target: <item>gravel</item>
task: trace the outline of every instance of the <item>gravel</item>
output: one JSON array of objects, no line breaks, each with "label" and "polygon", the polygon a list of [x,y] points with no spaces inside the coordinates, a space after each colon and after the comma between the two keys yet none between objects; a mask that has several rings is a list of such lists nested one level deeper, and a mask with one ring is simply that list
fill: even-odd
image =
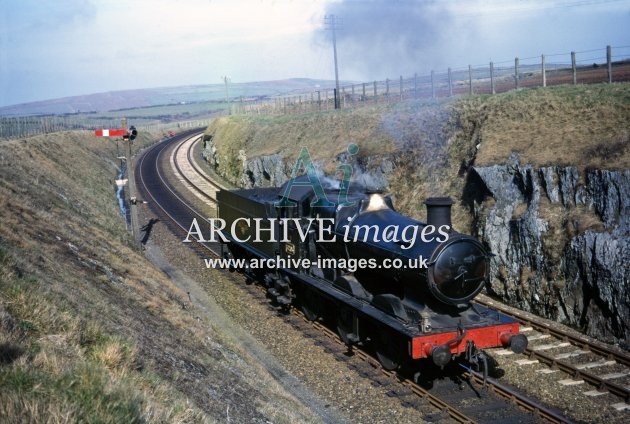
[{"label": "gravel", "polygon": [[[403,407],[398,400],[387,395],[388,388],[374,386],[369,380],[360,376],[345,365],[336,361],[333,356],[297,330],[274,311],[257,301],[241,286],[243,278],[237,274],[206,268],[203,259],[176,238],[160,221],[154,228],[146,247],[152,257],[162,256],[157,265],[176,264],[176,268],[169,268],[169,274],[177,276],[178,271],[187,276],[191,285],[203,289],[195,294],[190,289],[193,305],[204,308],[208,297],[225,312],[220,325],[231,329],[240,327],[246,335],[251,335],[257,345],[252,345],[250,340],[242,340],[244,350],[268,353],[271,358],[259,358],[261,363],[286,389],[327,422],[382,423],[424,423],[422,411]],[[140,224],[149,220],[151,215],[145,212],[141,214]]]}]

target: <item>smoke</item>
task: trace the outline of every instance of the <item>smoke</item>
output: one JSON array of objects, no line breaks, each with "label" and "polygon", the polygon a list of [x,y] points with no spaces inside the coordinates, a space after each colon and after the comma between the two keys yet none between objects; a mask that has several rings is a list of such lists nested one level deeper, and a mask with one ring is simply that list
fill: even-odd
[{"label": "smoke", "polygon": [[[361,169],[363,168],[358,162],[354,162],[352,166],[352,174],[349,182],[357,189],[371,191],[385,191],[387,187],[387,179],[381,170],[376,170],[373,172],[368,171]],[[337,172],[334,176],[326,174],[321,163],[315,161],[313,164],[315,172],[321,184],[325,189],[334,190],[341,190],[342,178],[341,172]]]},{"label": "smoke", "polygon": [[322,185],[325,189],[336,190],[340,190],[341,188],[341,180],[338,180],[325,175],[320,169],[318,177]]},{"label": "smoke", "polygon": [[[408,75],[418,71],[425,71],[434,66],[441,66],[440,59],[445,54],[440,50],[453,39],[453,33],[447,29],[452,26],[453,16],[443,1],[383,0],[343,0],[329,5],[326,11],[327,16],[334,15],[337,23],[336,37],[340,68],[351,74],[378,79],[400,75]],[[331,31],[325,31],[327,39],[331,39]]]},{"label": "smoke", "polygon": [[371,191],[386,191],[387,187],[387,178],[383,175],[378,175],[373,172],[366,172],[361,169],[357,167],[354,171],[353,176],[353,181],[354,181],[366,190]]}]

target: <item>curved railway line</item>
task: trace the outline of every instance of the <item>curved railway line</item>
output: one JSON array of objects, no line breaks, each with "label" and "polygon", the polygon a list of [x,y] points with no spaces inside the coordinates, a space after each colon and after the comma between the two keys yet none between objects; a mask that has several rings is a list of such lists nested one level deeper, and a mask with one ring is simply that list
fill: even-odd
[{"label": "curved railway line", "polygon": [[[467,384],[472,388],[467,393],[461,390],[453,394],[452,388],[433,387],[430,391],[415,382],[413,377],[384,370],[371,354],[354,346],[349,356],[347,348],[333,331],[319,322],[310,322],[301,316],[300,312],[293,309],[293,314],[287,315],[286,320],[309,337],[313,337],[339,360],[346,362],[360,374],[384,386],[391,387],[391,395],[400,398],[402,405],[414,406],[419,396],[458,422],[485,422],[498,420],[502,422],[570,422],[567,418],[491,378],[484,382],[482,376],[468,369],[461,376],[460,385]],[[629,408],[630,385],[617,384],[612,381],[630,376],[630,371],[619,370],[620,366],[630,370],[630,356],[584,337],[549,326],[529,315],[505,307],[483,296],[479,302],[513,316],[520,320],[532,343],[524,355],[529,357],[520,360],[524,366],[540,363],[548,366],[540,373],[553,375],[557,370],[568,373],[570,377],[555,384],[575,385],[585,382],[595,386],[584,395],[599,396],[608,392],[615,396],[616,402],[609,402],[617,410]],[[195,217],[200,223],[207,218],[186,200],[165,177],[169,167],[176,179],[202,203],[212,208],[216,206],[215,193],[222,188],[201,170],[192,154],[195,143],[201,139],[201,130],[191,130],[157,145],[146,151],[138,161],[136,183],[141,195],[149,202],[151,208],[175,234],[183,239],[188,232],[188,227]],[[219,243],[196,242],[188,244],[201,256],[218,255],[220,251]],[[261,302],[266,302],[265,293],[252,286],[246,286],[248,291]],[[617,371],[596,375],[591,370],[600,367],[613,368]],[[576,365],[571,361],[584,355],[590,355],[591,361]],[[507,350],[495,349],[490,355],[506,355]],[[559,350],[563,353],[548,354]]]},{"label": "curved railway line", "polygon": [[201,169],[194,158],[192,152],[196,143],[200,140],[201,136],[193,136],[183,142],[178,144],[170,158],[171,167],[175,170],[175,175],[183,185],[204,203],[213,207],[216,203],[216,192],[222,188],[222,187],[206,175]]}]

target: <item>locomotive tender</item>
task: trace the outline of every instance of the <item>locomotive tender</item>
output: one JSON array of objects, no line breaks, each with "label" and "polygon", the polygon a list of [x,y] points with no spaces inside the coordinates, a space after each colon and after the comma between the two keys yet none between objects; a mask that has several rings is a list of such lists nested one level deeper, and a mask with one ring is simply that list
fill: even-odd
[{"label": "locomotive tender", "polygon": [[[479,240],[452,230],[450,216],[451,198],[430,198],[425,202],[428,214],[426,224],[396,213],[389,197],[352,183],[340,196],[340,190],[326,188],[323,193],[307,183],[306,175],[289,181],[279,188],[261,188],[218,191],[217,196],[218,216],[232,231],[223,231],[222,253],[224,258],[245,260],[244,273],[266,286],[269,297],[279,306],[300,306],[308,320],[323,318],[332,322],[342,340],[349,346],[360,343],[372,346],[381,364],[388,369],[395,369],[404,364],[412,366],[429,358],[440,368],[457,356],[471,363],[485,363],[484,348],[505,347],[519,353],[525,350],[528,338],[519,333],[519,322],[509,317],[471,302],[487,282],[490,255]],[[260,267],[261,259],[263,263],[283,266]]]}]

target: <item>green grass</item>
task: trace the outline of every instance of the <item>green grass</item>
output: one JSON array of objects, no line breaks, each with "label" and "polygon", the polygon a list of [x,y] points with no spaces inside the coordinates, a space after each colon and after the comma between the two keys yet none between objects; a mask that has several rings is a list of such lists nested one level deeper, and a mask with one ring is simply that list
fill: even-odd
[{"label": "green grass", "polygon": [[[188,297],[179,280],[171,279],[149,261],[127,231],[116,201],[114,180],[117,174],[116,146],[113,141],[81,130],[0,142],[0,204],[0,406],[0,422],[203,422],[225,418],[225,403],[237,389],[247,414],[256,414],[249,405],[257,404],[271,405],[287,393],[235,339],[213,323],[204,308],[182,308]],[[231,352],[229,360],[218,361],[208,354],[208,345]],[[298,423],[311,414],[295,400],[290,409]],[[142,132],[134,144],[135,150],[153,142],[148,134]],[[206,389],[230,375],[230,386],[216,385],[216,395],[207,396]],[[285,414],[279,411],[265,416],[272,420]]]},{"label": "green grass", "polygon": [[[111,332],[111,322],[125,317],[127,302],[137,302],[131,311],[145,310],[141,305],[149,302],[159,306],[168,320],[173,286],[140,258],[119,214],[112,181],[116,174],[115,145],[112,141],[83,133],[68,132],[22,140],[6,141],[0,145],[0,154],[3,159],[3,177],[0,181],[1,220],[0,233],[0,422],[92,422],[97,423],[142,422],[203,421],[203,417],[169,381],[148,379],[142,370],[136,342],[128,332]],[[124,303],[107,299],[106,292],[115,298],[124,286]],[[153,141],[143,133],[137,141],[136,149]],[[151,292],[150,284],[159,284],[165,292]],[[118,279],[117,284],[110,280],[106,269]]]},{"label": "green grass", "polygon": [[[18,264],[10,256],[5,247],[0,247],[0,273],[3,283],[0,287],[0,317],[5,324],[0,336],[1,353],[0,372],[0,418],[9,419],[13,422],[71,422],[80,420],[84,422],[142,422],[145,398],[124,375],[132,372],[133,347],[128,341],[108,335],[93,322],[83,323],[75,318],[56,301],[41,291],[39,281],[29,278],[19,277]],[[121,358],[117,362],[111,358]]]}]

